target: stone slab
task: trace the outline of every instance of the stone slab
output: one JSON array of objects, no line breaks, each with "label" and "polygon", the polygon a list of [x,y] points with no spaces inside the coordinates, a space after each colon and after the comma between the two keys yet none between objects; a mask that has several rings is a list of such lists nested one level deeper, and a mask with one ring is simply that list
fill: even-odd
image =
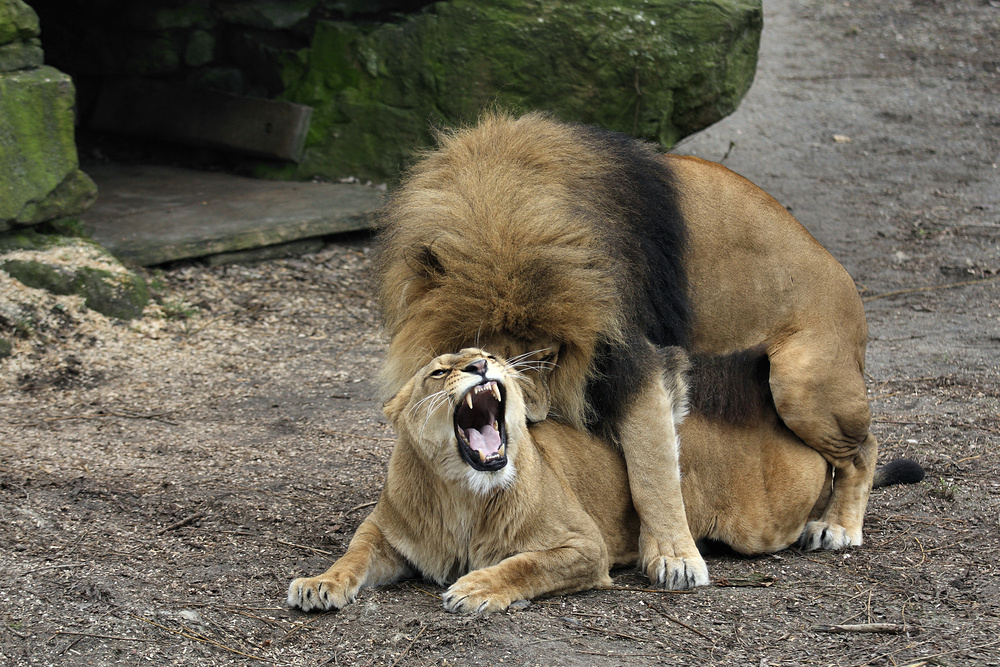
[{"label": "stone slab", "polygon": [[98,201],[81,218],[92,238],[121,259],[147,266],[293,242],[298,240],[371,228],[371,212],[381,204],[384,192],[363,185],[269,181],[211,172],[202,172],[169,167],[108,164],[87,166],[86,171],[98,185]]},{"label": "stone slab", "polygon": [[98,130],[170,140],[195,145],[217,147],[259,156],[297,161],[301,158],[313,111],[309,106],[287,102],[244,97],[174,83],[143,80],[112,81],[103,84],[89,124]]}]

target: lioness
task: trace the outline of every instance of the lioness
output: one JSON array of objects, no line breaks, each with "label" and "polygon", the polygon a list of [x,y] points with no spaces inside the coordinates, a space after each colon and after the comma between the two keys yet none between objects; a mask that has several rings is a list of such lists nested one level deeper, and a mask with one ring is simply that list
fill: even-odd
[{"label": "lioness", "polygon": [[517,118],[490,112],[475,127],[440,134],[440,147],[420,161],[378,216],[380,235],[375,265],[377,295],[390,343],[381,379],[384,400],[398,392],[418,368],[437,355],[475,345],[512,359],[523,355],[555,368],[544,384],[526,369],[526,411],[531,422],[551,418],[618,447],[625,458],[633,500],[641,520],[639,559],[652,583],[678,589],[709,583],[708,572],[685,522],[671,397],[660,381],[665,369],[655,350],[669,345],[717,355],[764,344],[770,361],[770,387],[782,422],[837,469],[837,483],[824,512],[805,529],[806,548],[840,548],[861,543],[863,519],[878,445],[868,431],[870,416],[863,374],[867,331],[861,302],[850,275],[781,205],[751,183],[722,166],[694,158],[660,154],[650,145],[595,128],[562,123],[537,112]]},{"label": "lioness", "polygon": [[[418,371],[384,407],[398,434],[383,492],[371,515],[361,523],[346,553],[324,575],[292,581],[287,604],[305,610],[339,608],[354,601],[359,589],[418,575],[442,584],[452,583],[443,596],[445,609],[458,612],[499,611],[519,600],[610,585],[609,568],[636,562],[639,526],[621,453],[606,442],[551,420],[527,426],[523,374],[507,363],[477,348],[437,357]],[[798,539],[809,520],[823,513],[831,491],[831,468],[823,458],[784,427],[744,369],[722,361],[705,369],[720,381],[705,383],[695,368],[694,398],[709,397],[711,417],[693,411],[681,426],[683,482],[687,519],[694,537],[718,540],[745,554],[780,550]],[[684,374],[675,371],[663,379],[674,405],[684,405]],[[683,371],[683,353],[674,350],[666,366]]]}]

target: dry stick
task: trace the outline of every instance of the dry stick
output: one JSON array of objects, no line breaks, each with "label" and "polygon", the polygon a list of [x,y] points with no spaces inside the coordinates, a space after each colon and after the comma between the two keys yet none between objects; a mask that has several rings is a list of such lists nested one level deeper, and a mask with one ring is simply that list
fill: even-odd
[{"label": "dry stick", "polygon": [[196,512],[181,520],[170,525],[158,531],[157,535],[162,535],[170,531],[192,524],[205,516],[203,512]]},{"label": "dry stick", "polygon": [[900,634],[905,631],[904,625],[889,623],[863,623],[861,624],[819,625],[812,626],[811,630],[818,632],[835,633],[848,633],[852,632],[861,633],[877,633]]},{"label": "dry stick", "polygon": [[867,302],[883,298],[905,294],[953,288],[972,285],[980,284],[997,280],[1000,276],[995,276],[990,278],[939,285],[919,287],[892,291],[861,299],[863,302]]},{"label": "dry stick", "polygon": [[392,664],[391,667],[394,667],[401,662],[416,642],[426,629],[427,625],[424,625],[402,653]]},{"label": "dry stick", "polygon": [[371,501],[369,502],[363,503],[351,508],[343,513],[343,517],[355,511],[376,505],[378,501]]},{"label": "dry stick", "polygon": [[691,589],[686,590],[649,589],[645,588],[619,587],[601,587],[597,590],[619,591],[640,592],[644,592],[664,594],[691,594],[695,592]]},{"label": "dry stick", "polygon": [[581,623],[564,617],[563,622],[572,627],[577,627],[596,632],[642,642],[652,642],[661,646],[660,642],[650,638],[646,638],[617,632],[594,626]]},{"label": "dry stick", "polygon": [[335,613],[335,610],[331,610],[308,621],[297,625],[276,641],[275,643],[280,643],[285,641],[293,634],[304,628],[321,620],[334,613]]},{"label": "dry stick", "polygon": [[396,440],[392,438],[382,438],[357,434],[332,430],[321,429],[320,432],[333,435],[337,435],[383,442],[395,442]]},{"label": "dry stick", "polygon": [[429,591],[423,589],[417,586],[412,583],[408,584],[416,590],[426,595],[437,599],[441,599],[441,596],[433,593]]},{"label": "dry stick", "polygon": [[246,653],[214,641],[197,635],[179,631],[172,629],[139,616],[129,613],[130,616],[166,631],[186,638],[212,645],[232,653],[263,662],[269,662],[274,664],[278,664],[276,661]]},{"label": "dry stick", "polygon": [[70,631],[56,630],[53,635],[65,635],[94,638],[111,640],[126,641],[148,642],[155,641],[155,639],[147,638],[116,636],[104,635]]},{"label": "dry stick", "polygon": [[299,544],[289,542],[278,539],[275,538],[275,541],[280,544],[306,550],[323,555],[332,556],[333,552],[323,550]]},{"label": "dry stick", "polygon": [[672,616],[668,614],[661,608],[657,606],[658,607],[654,607],[659,613],[669,620],[712,642],[710,637],[700,631]]}]

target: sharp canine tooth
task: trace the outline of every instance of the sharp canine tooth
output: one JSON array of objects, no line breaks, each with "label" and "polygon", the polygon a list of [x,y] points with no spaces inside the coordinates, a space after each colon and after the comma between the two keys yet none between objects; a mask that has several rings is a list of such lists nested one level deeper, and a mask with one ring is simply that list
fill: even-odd
[{"label": "sharp canine tooth", "polygon": [[486,459],[486,456],[482,450],[477,450],[477,452],[482,463],[485,463]]},{"label": "sharp canine tooth", "polygon": [[472,409],[473,407],[473,403],[472,392],[470,392],[466,394],[466,402],[469,408]]},{"label": "sharp canine tooth", "polygon": [[490,387],[492,392],[494,396],[498,402],[502,402],[501,393],[500,395],[499,389],[495,381]]},{"label": "sharp canine tooth", "polygon": [[502,444],[498,450],[498,454],[501,458],[505,456],[505,445]]}]

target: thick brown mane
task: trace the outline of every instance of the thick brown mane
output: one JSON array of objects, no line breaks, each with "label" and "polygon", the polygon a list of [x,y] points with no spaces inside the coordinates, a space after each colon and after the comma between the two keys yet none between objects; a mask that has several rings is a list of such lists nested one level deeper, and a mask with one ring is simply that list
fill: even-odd
[{"label": "thick brown mane", "polygon": [[[636,316],[648,299],[646,244],[634,238],[635,194],[625,187],[627,160],[613,150],[616,140],[590,129],[555,122],[541,113],[516,118],[494,112],[483,117],[475,128],[441,134],[440,147],[415,166],[406,181],[378,217],[381,234],[375,266],[378,299],[391,345],[381,378],[384,396],[390,396],[423,364],[437,354],[474,344],[510,356],[529,351],[539,341],[550,341],[560,348],[559,367],[549,379],[553,415],[581,427],[597,421],[586,395],[615,376],[631,377],[637,387],[649,372],[638,351],[649,319]],[[629,387],[606,392],[613,399],[600,402],[609,405],[631,393]],[[658,159],[641,143],[633,146],[644,159]],[[643,172],[643,179],[657,178]]]}]

